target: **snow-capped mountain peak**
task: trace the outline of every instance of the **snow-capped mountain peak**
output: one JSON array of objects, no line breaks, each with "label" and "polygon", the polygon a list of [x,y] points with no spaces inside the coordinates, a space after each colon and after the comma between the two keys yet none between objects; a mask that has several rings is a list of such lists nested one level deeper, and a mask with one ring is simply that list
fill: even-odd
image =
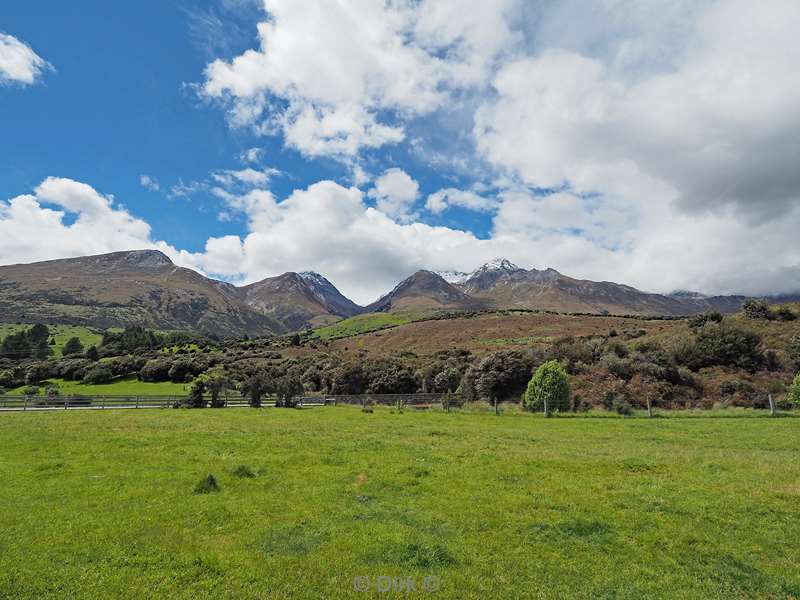
[{"label": "snow-capped mountain peak", "polygon": [[470,273],[463,272],[459,271],[454,271],[435,271],[435,273],[441,277],[446,281],[451,284],[457,284],[462,283],[468,279],[470,275]]}]

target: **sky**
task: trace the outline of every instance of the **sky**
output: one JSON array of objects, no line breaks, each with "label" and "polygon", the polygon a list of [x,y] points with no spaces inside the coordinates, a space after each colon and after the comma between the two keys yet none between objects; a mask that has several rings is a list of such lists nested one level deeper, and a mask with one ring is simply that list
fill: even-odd
[{"label": "sky", "polygon": [[369,303],[417,269],[469,271],[500,256],[526,268],[553,268],[573,277],[621,282],[655,293],[687,289],[712,294],[767,295],[800,291],[800,54],[800,4],[795,0],[498,0],[480,3],[455,0],[179,0],[32,2],[9,0],[0,4],[0,265],[142,248],[160,248],[176,263],[240,285],[288,271],[319,271],[356,302]]}]

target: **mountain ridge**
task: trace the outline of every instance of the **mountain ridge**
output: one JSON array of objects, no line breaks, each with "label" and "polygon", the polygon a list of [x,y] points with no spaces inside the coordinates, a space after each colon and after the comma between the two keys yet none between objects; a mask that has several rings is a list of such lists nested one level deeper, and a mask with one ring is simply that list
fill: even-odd
[{"label": "mountain ridge", "polygon": [[[0,266],[0,322],[60,322],[113,328],[137,324],[159,329],[191,329],[222,336],[278,334],[324,325],[365,312],[387,312],[433,310],[534,309],[576,313],[681,316],[712,310],[736,312],[746,296],[710,296],[681,289],[670,294],[654,294],[613,282],[596,282],[568,277],[553,269],[524,269],[501,257],[485,263],[471,272],[418,270],[370,305],[360,306],[348,298],[321,274],[312,271],[288,272],[243,286],[213,279],[193,270],[175,265],[163,251],[147,249],[12,265]],[[780,297],[784,302],[798,297],[791,294]]]}]

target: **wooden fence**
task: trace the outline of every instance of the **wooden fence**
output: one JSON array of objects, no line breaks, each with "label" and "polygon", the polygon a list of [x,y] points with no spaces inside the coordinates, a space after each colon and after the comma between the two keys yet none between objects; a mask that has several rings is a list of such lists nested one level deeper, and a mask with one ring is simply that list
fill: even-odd
[{"label": "wooden fence", "polygon": [[[170,408],[184,404],[188,396],[182,395],[156,396],[137,396],[133,395],[111,396],[17,396],[0,395],[0,411],[16,411],[84,409],[131,409]],[[410,407],[424,408],[443,402],[443,394],[367,394],[365,395],[344,395],[306,396],[298,399],[298,407],[307,408],[328,405],[345,404],[363,406],[375,405],[396,406],[400,404]],[[248,407],[250,402],[245,398],[237,395],[223,398],[225,407],[231,408]],[[262,407],[274,407],[277,399],[273,396],[265,396],[262,401]],[[459,396],[451,395],[453,405],[460,404]]]}]

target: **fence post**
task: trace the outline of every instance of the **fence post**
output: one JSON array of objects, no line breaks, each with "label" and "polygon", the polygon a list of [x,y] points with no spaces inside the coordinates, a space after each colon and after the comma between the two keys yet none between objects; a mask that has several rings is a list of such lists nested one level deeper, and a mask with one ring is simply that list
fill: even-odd
[{"label": "fence post", "polygon": [[772,396],[771,392],[768,396],[770,412],[770,416],[775,416],[775,405]]},{"label": "fence post", "polygon": [[139,406],[139,401],[140,399],[138,395],[136,398],[136,407],[138,410]]},{"label": "fence post", "polygon": [[105,399],[106,400],[105,396],[102,396],[101,399],[101,408],[104,409],[105,409],[106,405]]},{"label": "fence post", "polygon": [[544,415],[546,418],[550,416],[547,398],[545,396],[544,401]]},{"label": "fence post", "polygon": [[26,395],[24,398],[24,406],[23,410],[26,411],[27,409],[27,407],[28,399]]},{"label": "fence post", "polygon": [[496,395],[494,398],[494,409],[495,415],[499,415],[498,401]]}]

